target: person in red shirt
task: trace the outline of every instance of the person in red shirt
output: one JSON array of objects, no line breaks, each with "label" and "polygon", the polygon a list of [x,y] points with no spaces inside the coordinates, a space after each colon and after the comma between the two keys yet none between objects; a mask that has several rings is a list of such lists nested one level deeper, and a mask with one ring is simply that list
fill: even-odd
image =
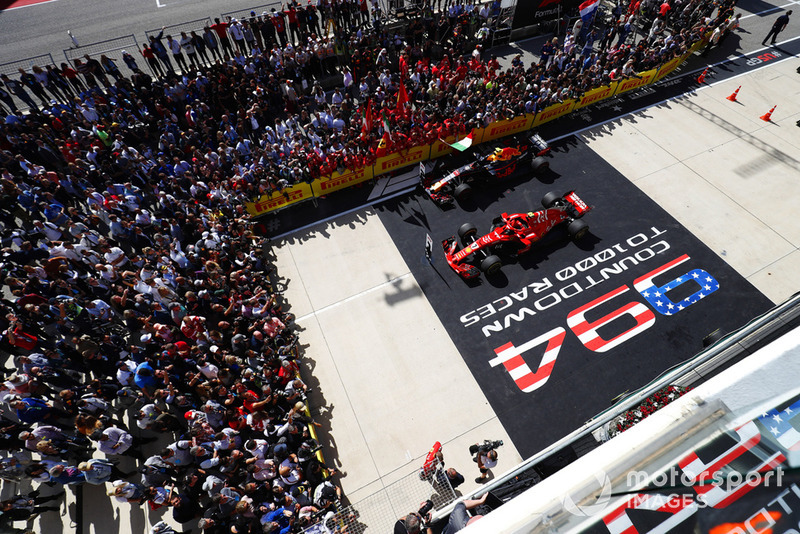
[{"label": "person in red shirt", "polygon": [[223,50],[228,52],[229,56],[233,57],[233,52],[232,47],[230,41],[228,37],[227,30],[229,23],[225,22],[221,22],[219,18],[215,18],[215,23],[210,26],[211,29],[215,31],[218,37],[221,47],[222,45]]},{"label": "person in red shirt", "polygon": [[282,3],[282,8],[283,12],[288,18],[290,35],[292,40],[293,45],[300,42],[299,37],[298,22],[297,11],[293,2],[290,3],[288,8],[284,8]]},{"label": "person in red shirt", "polygon": [[164,72],[161,66],[157,60],[154,52],[146,42],[141,51],[142,56],[145,58],[153,73],[158,77],[164,77]]},{"label": "person in red shirt", "polygon": [[665,23],[668,21],[669,14],[672,9],[670,5],[669,0],[665,0],[661,5],[659,9],[659,16],[664,19]]},{"label": "person in red shirt", "polygon": [[282,12],[277,12],[275,8],[271,8],[272,14],[270,21],[274,27],[279,40],[280,40],[281,46],[285,46],[287,42],[286,30],[284,17]]}]

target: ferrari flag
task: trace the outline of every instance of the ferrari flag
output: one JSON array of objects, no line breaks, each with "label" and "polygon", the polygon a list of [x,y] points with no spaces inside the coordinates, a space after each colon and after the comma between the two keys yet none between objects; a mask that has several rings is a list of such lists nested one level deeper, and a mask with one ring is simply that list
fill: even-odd
[{"label": "ferrari flag", "polygon": [[581,18],[584,23],[591,23],[598,8],[601,0],[587,0],[580,4],[579,9]]},{"label": "ferrari flag", "polygon": [[372,111],[371,100],[368,100],[367,104],[366,109],[363,113],[362,130],[362,137],[367,137],[372,130],[373,126],[373,118]]},{"label": "ferrari flag", "polygon": [[404,117],[406,116],[406,111],[405,104],[410,101],[408,96],[407,91],[403,82],[399,84],[398,96],[397,97],[396,114],[397,113]]},{"label": "ferrari flag", "polygon": [[443,142],[449,146],[455,149],[463,152],[471,146],[473,141],[473,134],[471,131],[467,136],[460,140],[452,144],[446,143],[446,141],[439,139]]}]

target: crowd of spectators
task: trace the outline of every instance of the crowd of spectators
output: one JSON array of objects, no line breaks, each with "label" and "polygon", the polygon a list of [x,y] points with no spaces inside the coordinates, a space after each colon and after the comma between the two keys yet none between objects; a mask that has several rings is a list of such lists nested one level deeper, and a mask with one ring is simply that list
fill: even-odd
[{"label": "crowd of spectators", "polygon": [[[232,19],[176,39],[155,34],[143,51],[123,52],[129,77],[106,55],[1,78],[0,209],[3,296],[0,302],[0,351],[9,354],[0,396],[7,407],[0,434],[0,477],[53,485],[106,484],[112,499],[170,509],[175,522],[214,532],[293,532],[336,506],[342,490],[330,481],[335,472],[319,462],[306,408],[307,385],[298,377],[297,338],[270,280],[269,244],[243,207],[245,202],[342,168],[368,164],[384,151],[398,150],[539,109],[676,58],[711,29],[730,24],[732,0],[719,5],[708,0],[637,1],[617,6],[606,26],[575,25],[563,40],[549,39],[537,60],[526,66],[518,55],[505,70],[480,44],[500,5],[448,2],[435,13],[429,5],[402,29],[387,31],[377,10],[361,2],[291,6],[242,21]],[[0,503],[0,525],[55,508],[37,492]],[[135,472],[122,472],[114,458],[126,454],[138,461]],[[163,449],[145,456],[143,444],[166,439]],[[342,81],[331,91],[322,87],[334,75]],[[23,114],[11,93],[30,108]],[[633,27],[650,28],[637,39]]]},{"label": "crowd of spectators", "polygon": [[[471,5],[453,2],[437,13],[428,6],[403,26],[385,26],[379,17],[365,25],[365,2],[343,10],[294,6],[242,20],[217,21],[203,31],[177,36],[152,35],[143,51],[122,54],[132,76],[126,77],[109,57],[76,59],[74,66],[35,68],[17,80],[1,78],[7,89],[35,110],[40,108],[55,117],[66,112],[79,113],[84,125],[103,125],[111,137],[123,129],[136,145],[157,135],[154,153],[168,161],[181,154],[205,163],[222,153],[233,162],[234,179],[227,182],[230,192],[252,198],[275,193],[298,181],[309,181],[336,171],[373,164],[377,156],[466,131],[493,121],[535,111],[669,61],[716,27],[727,29],[734,2],[705,0],[631,0],[589,25],[579,19],[563,38],[555,37],[543,45],[538,60],[526,66],[519,55],[505,71],[482,45],[499,12],[499,3]],[[0,89],[0,99],[15,113],[14,101]],[[334,90],[326,90],[329,80],[341,81]]]}]

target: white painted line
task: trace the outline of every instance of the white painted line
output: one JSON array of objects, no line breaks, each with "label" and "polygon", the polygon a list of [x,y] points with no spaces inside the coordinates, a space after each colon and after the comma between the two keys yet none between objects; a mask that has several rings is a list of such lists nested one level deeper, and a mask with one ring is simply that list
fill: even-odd
[{"label": "white painted line", "polygon": [[303,316],[295,319],[295,323],[299,323],[306,319],[313,317],[356,299],[364,295],[394,284],[399,281],[411,276],[410,272],[390,279],[378,285],[360,292],[344,299],[314,311]]},{"label": "white painted line", "polygon": [[158,8],[168,7],[164,4],[165,5],[162,5],[160,0],[156,0],[157,9]]},{"label": "white painted line", "polygon": [[8,8],[0,10],[1,11],[8,11],[32,7],[40,5],[57,1],[58,0],[43,0],[35,3],[26,5]]}]

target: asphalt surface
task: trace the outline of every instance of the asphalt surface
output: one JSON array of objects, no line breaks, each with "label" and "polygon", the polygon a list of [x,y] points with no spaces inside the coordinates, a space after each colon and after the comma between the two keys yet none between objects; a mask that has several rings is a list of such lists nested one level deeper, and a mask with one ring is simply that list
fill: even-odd
[{"label": "asphalt surface", "polygon": [[[421,193],[376,205],[381,220],[523,458],[535,453],[580,426],[624,392],[641,387],[666,370],[701,350],[703,338],[718,328],[728,333],[771,307],[771,302],[584,143],[571,136],[553,145],[552,172],[538,180],[523,166],[508,180],[499,180],[474,191],[479,202],[442,211]],[[479,236],[489,231],[493,219],[501,214],[541,210],[540,200],[549,190],[562,194],[574,189],[593,209],[582,218],[590,225],[590,236],[574,243],[558,226],[528,253],[503,267],[501,275],[465,282],[446,264],[440,243],[466,222],[476,225]],[[427,233],[434,241],[432,264],[425,262],[423,248]],[[597,330],[595,339],[591,331],[584,332],[590,323]]]}]

